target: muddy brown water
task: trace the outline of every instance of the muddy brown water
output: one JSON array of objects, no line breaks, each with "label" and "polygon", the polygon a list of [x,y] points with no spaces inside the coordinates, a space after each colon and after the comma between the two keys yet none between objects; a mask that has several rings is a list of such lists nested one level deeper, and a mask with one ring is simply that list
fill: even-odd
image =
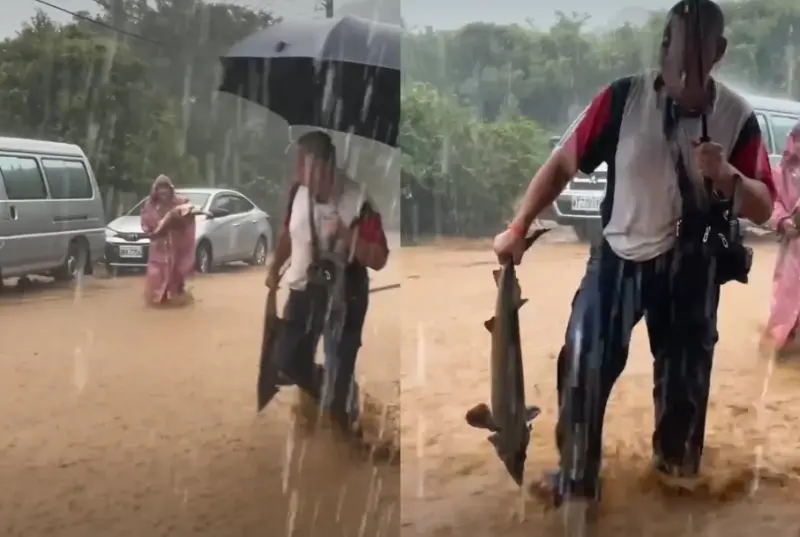
[{"label": "muddy brown water", "polygon": [[[768,530],[774,535],[796,537],[800,532],[800,519],[796,507],[800,501],[800,370],[788,366],[780,367],[768,376],[767,363],[757,352],[758,333],[769,308],[771,275],[776,251],[772,243],[756,244],[755,264],[750,285],[729,284],[723,291],[704,468],[708,489],[692,498],[668,498],[647,476],[653,418],[651,360],[643,325],[636,329],[626,370],[616,386],[608,409],[605,430],[605,499],[595,531],[599,535],[683,536],[752,535]],[[402,536],[561,536],[560,519],[540,502],[519,492],[492,450],[485,433],[466,426],[464,412],[489,397],[489,335],[481,325],[491,314],[495,292],[487,243],[480,250],[460,241],[431,248],[417,248],[404,257],[404,269],[421,277],[404,282],[401,298],[404,312],[401,393],[403,465],[402,493]],[[535,422],[533,442],[529,448],[526,481],[531,482],[556,463],[552,432],[556,414],[555,357],[562,342],[569,306],[585,267],[587,247],[553,242],[535,246],[518,271],[524,296],[531,300],[521,311],[521,331],[528,403],[541,405],[543,413]]]},{"label": "muddy brown water", "polygon": [[[324,429],[316,430],[295,411],[296,395],[292,389],[280,394],[264,414],[255,415],[255,388],[265,292],[263,270],[233,269],[194,280],[195,304],[190,308],[158,311],[142,308],[142,277],[128,277],[111,280],[90,279],[79,296],[67,288],[36,283],[23,291],[8,289],[0,295],[0,409],[0,535],[7,537],[166,536],[355,535],[397,536],[399,523],[399,465],[375,464]],[[374,297],[358,374],[368,394],[376,393],[396,407],[398,398],[399,334],[390,290]]]},{"label": "muddy brown water", "polygon": [[[401,408],[402,466],[372,463],[325,431],[314,431],[295,418],[293,391],[282,393],[265,413],[255,416],[255,379],[264,296],[261,270],[232,270],[195,280],[196,305],[182,310],[152,311],[141,307],[141,278],[91,280],[77,299],[71,289],[48,287],[0,294],[0,409],[0,535],[76,537],[90,535],[249,537],[258,535],[427,536],[560,536],[558,519],[538,502],[519,493],[482,434],[464,423],[466,409],[488,398],[488,336],[481,324],[490,315],[495,294],[487,245],[461,242],[401,251],[392,271],[376,277],[375,286],[395,283],[403,273],[402,288],[374,294],[358,372],[367,393]],[[612,395],[605,433],[605,501],[597,529],[600,535],[684,536],[753,535],[763,530],[779,537],[800,534],[798,423],[800,412],[800,369],[780,367],[767,379],[767,364],[756,351],[758,331],[767,313],[774,246],[758,244],[751,285],[728,285],[723,295],[704,471],[711,489],[698,498],[669,498],[646,479],[652,419],[650,358],[643,328],[636,330],[627,369]],[[520,313],[528,399],[544,408],[535,425],[526,476],[529,482],[554,465],[555,355],[561,343],[569,305],[585,265],[586,246],[553,243],[536,246],[519,271],[524,295],[532,300]]]}]

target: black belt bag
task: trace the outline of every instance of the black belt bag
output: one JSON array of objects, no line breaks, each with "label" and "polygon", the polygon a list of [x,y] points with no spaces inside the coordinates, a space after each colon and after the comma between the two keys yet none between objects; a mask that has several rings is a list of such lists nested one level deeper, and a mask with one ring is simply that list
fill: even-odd
[{"label": "black belt bag", "polygon": [[687,256],[703,256],[709,264],[714,262],[715,270],[715,284],[722,285],[731,281],[747,283],[752,264],[753,254],[752,249],[744,246],[742,233],[739,222],[733,210],[734,192],[730,199],[723,199],[715,194],[709,180],[705,178],[704,183],[707,198],[706,203],[697,203],[696,194],[685,166],[682,156],[678,150],[676,158],[676,168],[679,189],[682,199],[682,217],[676,229],[678,261]]},{"label": "black belt bag", "polygon": [[[675,260],[678,264],[689,255],[710,267],[713,265],[715,284],[722,285],[731,281],[747,282],[752,263],[753,251],[743,245],[743,238],[738,219],[734,212],[733,202],[736,192],[734,191],[730,199],[721,198],[713,190],[711,182],[708,178],[704,178],[703,184],[706,195],[706,200],[699,200],[697,191],[692,183],[680,148],[675,137],[679,116],[675,103],[668,99],[665,107],[664,122],[664,133],[672,147],[679,191],[682,199],[682,215],[676,229],[677,240]],[[680,267],[675,267],[676,271],[683,272]]]},{"label": "black belt bag", "polygon": [[722,285],[731,281],[746,283],[752,266],[753,252],[751,248],[745,246],[738,219],[732,215],[729,200],[713,200],[707,211],[694,210],[685,212],[677,227],[677,241],[678,259],[688,256],[703,256],[709,264],[713,256],[715,268],[715,284]]}]

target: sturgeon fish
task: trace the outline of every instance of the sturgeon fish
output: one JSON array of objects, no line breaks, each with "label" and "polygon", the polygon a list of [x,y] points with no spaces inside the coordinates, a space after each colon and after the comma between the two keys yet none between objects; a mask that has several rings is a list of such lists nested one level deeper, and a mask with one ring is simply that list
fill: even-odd
[{"label": "sturgeon fish", "polygon": [[[524,379],[519,330],[519,310],[528,300],[521,297],[521,291],[513,263],[509,262],[493,272],[498,291],[494,316],[483,324],[492,335],[491,356],[491,407],[481,402],[466,413],[466,422],[473,427],[486,430],[492,433],[488,438],[510,475],[518,485],[522,485],[527,448],[530,440],[533,420],[541,413],[539,407],[525,405]],[[525,240],[527,248],[550,229],[537,229]]]}]

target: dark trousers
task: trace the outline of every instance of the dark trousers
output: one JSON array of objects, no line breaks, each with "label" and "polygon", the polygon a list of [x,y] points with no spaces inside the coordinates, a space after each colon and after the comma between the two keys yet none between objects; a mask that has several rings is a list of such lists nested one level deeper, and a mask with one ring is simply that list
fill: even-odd
[{"label": "dark trousers", "polygon": [[[305,290],[291,290],[283,311],[284,329],[277,343],[278,366],[282,373],[313,398],[320,401],[325,375],[315,362],[316,350],[326,325],[329,293],[326,286],[309,285]],[[345,413],[355,367],[356,359],[361,343],[369,296],[368,279],[347,281],[345,292],[345,312],[342,329],[336,347],[336,371],[328,378],[333,378],[333,398],[330,406],[333,412]]]},{"label": "dark trousers", "polygon": [[576,494],[595,494],[601,465],[603,424],[606,407],[613,385],[626,366],[632,329],[644,317],[648,332],[653,362],[655,421],[652,445],[656,462],[674,471],[693,473],[698,471],[703,448],[707,407],[714,346],[717,340],[716,322],[719,287],[709,281],[707,264],[700,261],[684,263],[678,276],[672,275],[672,251],[650,261],[638,263],[624,260],[615,255],[604,240],[601,245],[592,248],[586,272],[574,299],[565,342],[558,357],[559,420],[556,429],[556,438],[561,460],[562,486],[571,487]]},{"label": "dark trousers", "polygon": [[332,326],[326,336],[331,340],[325,342],[325,359],[328,386],[326,389],[331,391],[325,397],[328,408],[334,416],[346,416],[354,420],[357,415],[357,400],[350,404],[351,399],[358,393],[354,378],[357,355],[362,344],[362,334],[369,303],[369,284],[367,276],[349,281],[345,292],[345,313],[338,339],[333,334]]}]

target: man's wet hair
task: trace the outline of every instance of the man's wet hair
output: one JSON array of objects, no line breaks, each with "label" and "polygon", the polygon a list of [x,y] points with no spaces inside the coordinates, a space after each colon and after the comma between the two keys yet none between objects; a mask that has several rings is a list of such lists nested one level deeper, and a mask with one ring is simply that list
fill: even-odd
[{"label": "man's wet hair", "polygon": [[327,163],[333,166],[336,166],[336,149],[330,136],[326,132],[319,130],[315,130],[304,134],[299,137],[297,141],[297,145],[307,152]]},{"label": "man's wet hair", "polygon": [[718,4],[712,0],[680,0],[668,11],[665,27],[665,41],[664,46],[668,45],[668,36],[670,25],[674,19],[679,18],[683,19],[690,16],[693,24],[698,13],[694,10],[699,10],[702,29],[703,38],[723,36],[725,26],[725,18],[722,10]]}]

